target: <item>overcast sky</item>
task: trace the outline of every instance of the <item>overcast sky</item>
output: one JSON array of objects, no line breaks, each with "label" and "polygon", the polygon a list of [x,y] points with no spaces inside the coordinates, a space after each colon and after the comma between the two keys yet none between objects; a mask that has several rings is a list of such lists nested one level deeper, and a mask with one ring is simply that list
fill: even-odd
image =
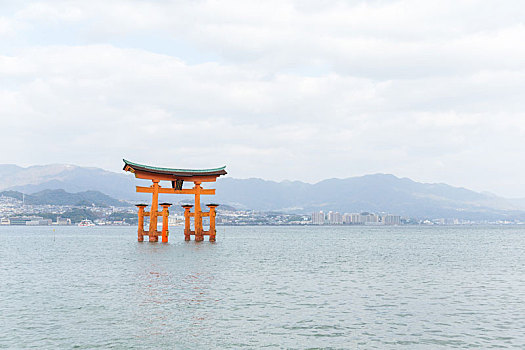
[{"label": "overcast sky", "polygon": [[341,178],[381,172],[425,182],[441,182],[510,197],[525,197],[525,1],[488,1],[474,0],[404,1],[246,1],[135,1],[131,0],[49,1],[0,1],[0,162],[22,165],[68,163],[121,171],[123,158],[152,165],[193,168],[227,165],[230,176],[238,178],[257,177],[274,180],[288,179],[314,182],[327,178]]}]

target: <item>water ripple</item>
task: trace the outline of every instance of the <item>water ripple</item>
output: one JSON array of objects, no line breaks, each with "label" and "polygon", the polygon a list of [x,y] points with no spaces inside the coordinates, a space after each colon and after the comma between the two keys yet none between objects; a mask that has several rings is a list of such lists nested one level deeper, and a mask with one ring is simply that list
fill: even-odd
[{"label": "water ripple", "polygon": [[525,228],[513,227],[435,228],[409,227],[220,227],[217,244],[185,242],[181,231],[173,228],[169,244],[136,243],[134,228],[92,228],[58,227],[54,233],[50,227],[0,227],[3,240],[0,249],[0,348],[70,349],[237,348],[341,349],[354,348],[373,349],[525,348]]}]

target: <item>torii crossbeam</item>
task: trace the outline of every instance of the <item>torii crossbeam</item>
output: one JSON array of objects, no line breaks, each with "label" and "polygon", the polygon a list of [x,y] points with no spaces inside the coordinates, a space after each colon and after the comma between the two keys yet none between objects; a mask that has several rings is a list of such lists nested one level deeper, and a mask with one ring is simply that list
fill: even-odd
[{"label": "torii crossbeam", "polygon": [[[185,227],[184,232],[186,241],[189,241],[191,235],[195,235],[195,241],[204,241],[204,235],[209,235],[209,241],[215,241],[216,232],[215,223],[216,208],[219,204],[206,204],[209,208],[209,212],[202,212],[200,204],[200,195],[215,195],[215,189],[204,189],[200,186],[202,182],[215,182],[217,178],[222,175],[226,175],[225,167],[210,169],[178,169],[154,167],[135,163],[123,159],[125,165],[123,170],[134,173],[135,177],[141,179],[147,179],[153,182],[152,186],[146,187],[136,186],[136,191],[140,193],[152,193],[152,201],[150,211],[145,211],[147,204],[138,204],[138,242],[144,241],[144,236],[148,236],[150,242],[157,242],[160,234],[162,237],[162,242],[168,242],[168,220],[170,203],[160,203],[163,209],[159,212],[158,193],[183,194],[195,194],[195,205],[194,212],[189,212],[194,205],[185,205],[181,206],[185,209]],[[210,217],[210,225],[209,230],[203,230],[202,217]],[[190,189],[182,189],[184,181],[190,181],[194,183],[194,187]],[[162,232],[157,231],[157,220],[160,215],[163,219]],[[150,216],[149,229],[144,231],[144,216]],[[159,181],[171,181],[171,188],[161,187]],[[191,230],[190,221],[191,216],[194,218],[194,230]]]}]

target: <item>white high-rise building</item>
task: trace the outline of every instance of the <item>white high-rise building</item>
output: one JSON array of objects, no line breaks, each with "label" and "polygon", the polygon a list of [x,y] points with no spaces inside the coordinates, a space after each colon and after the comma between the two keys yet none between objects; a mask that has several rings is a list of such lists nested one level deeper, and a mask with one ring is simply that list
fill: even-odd
[{"label": "white high-rise building", "polygon": [[383,224],[386,225],[400,225],[401,223],[401,217],[397,215],[388,214],[388,215],[383,216]]},{"label": "white high-rise building", "polygon": [[328,214],[328,222],[332,225],[338,225],[343,223],[343,219],[341,214],[338,212],[334,212],[330,211]]},{"label": "white high-rise building", "polygon": [[358,224],[362,223],[361,216],[360,214],[356,213],[345,213],[343,216],[343,223],[346,224]]},{"label": "white high-rise building", "polygon": [[325,222],[325,215],[323,211],[319,211],[321,212],[316,212],[312,213],[312,224],[315,225],[323,225]]},{"label": "white high-rise building", "polygon": [[366,213],[360,213],[360,221],[366,225],[374,225],[380,223],[380,218],[378,215],[371,213],[364,212]]}]

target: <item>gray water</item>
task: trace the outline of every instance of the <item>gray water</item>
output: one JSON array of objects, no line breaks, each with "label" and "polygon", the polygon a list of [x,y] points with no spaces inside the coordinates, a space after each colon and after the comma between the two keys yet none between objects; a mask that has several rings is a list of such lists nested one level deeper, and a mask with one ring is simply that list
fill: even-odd
[{"label": "gray water", "polygon": [[252,348],[352,348],[373,349],[525,348],[525,227],[218,227],[217,243],[184,241],[181,228],[171,228],[170,244],[137,242],[135,227],[0,227],[0,348],[80,349],[107,348],[167,349]]}]

